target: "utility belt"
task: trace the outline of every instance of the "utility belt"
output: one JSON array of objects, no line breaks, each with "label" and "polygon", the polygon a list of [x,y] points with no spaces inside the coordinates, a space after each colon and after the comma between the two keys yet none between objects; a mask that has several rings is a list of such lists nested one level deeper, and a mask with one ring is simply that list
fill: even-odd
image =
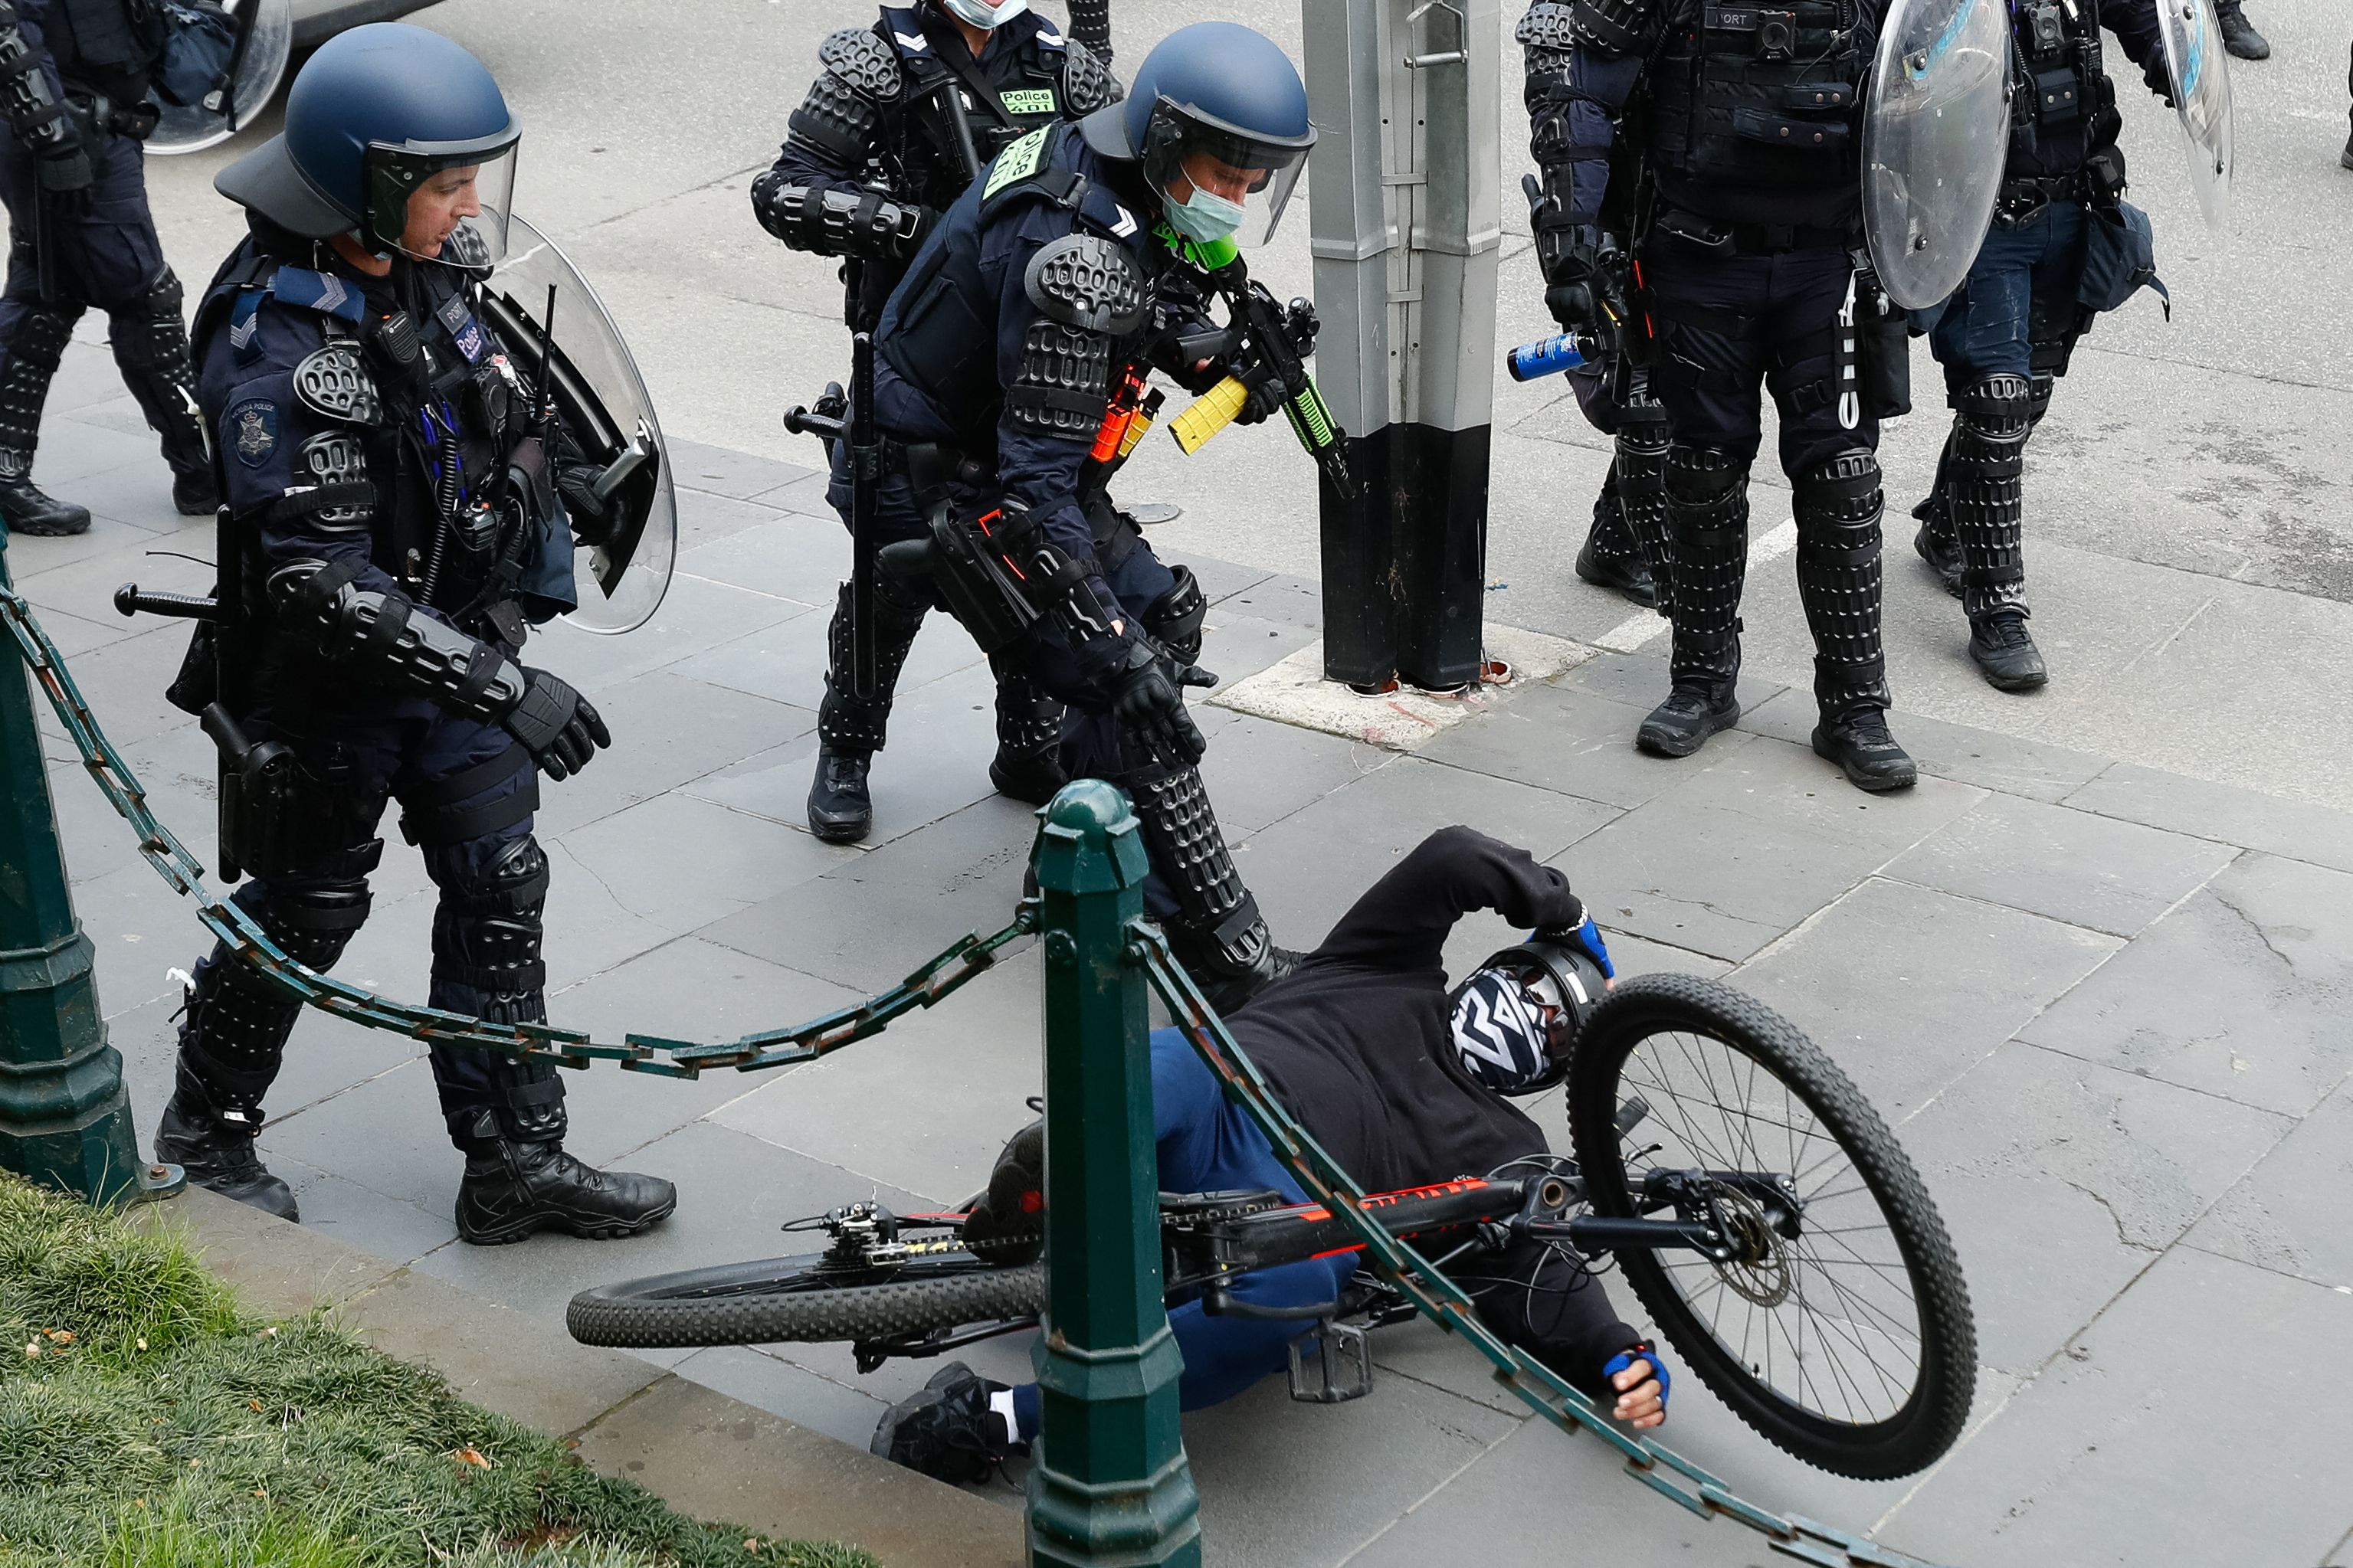
[{"label": "utility belt", "polygon": [[2063,175],[2022,177],[2007,181],[1998,189],[1994,210],[1994,222],[2000,226],[2016,227],[2030,223],[2052,205],[2085,200],[2090,184],[2081,172]]},{"label": "utility belt", "polygon": [[1706,251],[1725,256],[1777,255],[1802,249],[1849,249],[1856,241],[1851,230],[1809,226],[1738,223],[1709,218],[1679,207],[1662,206],[1651,216],[1651,234],[1663,234]]},{"label": "utility belt", "polygon": [[65,96],[67,104],[88,134],[109,132],[142,142],[153,133],[160,121],[160,110],[152,101],[123,105],[100,93],[69,89]]}]

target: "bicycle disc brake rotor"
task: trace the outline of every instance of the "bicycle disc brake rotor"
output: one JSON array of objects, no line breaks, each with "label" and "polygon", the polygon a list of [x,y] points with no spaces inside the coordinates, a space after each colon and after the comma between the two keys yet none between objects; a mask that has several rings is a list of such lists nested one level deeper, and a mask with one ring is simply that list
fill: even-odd
[{"label": "bicycle disc brake rotor", "polygon": [[1710,1194],[1736,1250],[1733,1258],[1715,1264],[1715,1273],[1733,1291],[1753,1304],[1768,1309],[1779,1306],[1791,1294],[1791,1277],[1780,1247],[1780,1240],[1763,1207],[1751,1196],[1736,1190],[1719,1187]]}]

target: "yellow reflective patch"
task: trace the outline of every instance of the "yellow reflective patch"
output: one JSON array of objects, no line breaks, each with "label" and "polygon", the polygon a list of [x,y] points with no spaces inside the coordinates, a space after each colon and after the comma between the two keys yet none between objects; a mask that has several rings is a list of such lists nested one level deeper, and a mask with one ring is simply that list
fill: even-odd
[{"label": "yellow reflective patch", "polygon": [[1048,128],[1041,128],[1018,139],[1008,146],[992,163],[983,189],[983,200],[991,198],[1003,189],[1036,174],[1041,161]]},{"label": "yellow reflective patch", "polygon": [[1056,112],[1056,101],[1052,90],[1044,89],[1007,90],[1001,94],[1001,101],[1008,113],[1018,115],[1050,114]]}]

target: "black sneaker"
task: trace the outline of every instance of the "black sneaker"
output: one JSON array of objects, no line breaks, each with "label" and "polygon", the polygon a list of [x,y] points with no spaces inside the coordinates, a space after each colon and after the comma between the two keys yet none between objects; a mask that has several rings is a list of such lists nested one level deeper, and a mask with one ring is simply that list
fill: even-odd
[{"label": "black sneaker", "polygon": [[1812,732],[1811,744],[1817,754],[1838,764],[1853,785],[1868,792],[1882,793],[1911,787],[1916,783],[1916,766],[1889,731],[1883,710],[1861,706],[1833,719],[1825,717]]},{"label": "black sneaker", "polygon": [[959,1237],[968,1250],[994,1264],[1014,1268],[1033,1261],[1042,1250],[1044,1127],[1042,1117],[1017,1132],[999,1154],[986,1191],[970,1203]]},{"label": "black sneaker", "polygon": [[976,1484],[997,1473],[1009,1454],[1028,1448],[1014,1438],[1005,1415],[990,1408],[990,1396],[1009,1392],[1009,1386],[982,1378],[963,1363],[951,1363],[930,1379],[924,1387],[892,1406],[881,1420],[870,1446],[872,1454],[950,1484]]},{"label": "black sneaker", "polygon": [[258,1128],[233,1115],[218,1116],[201,1107],[185,1107],[176,1094],[164,1110],[153,1144],[157,1163],[179,1164],[194,1184],[284,1220],[300,1223],[299,1206],[287,1184],[269,1171],[259,1157],[254,1142]]},{"label": "black sneaker", "polygon": [[211,474],[204,469],[175,473],[173,488],[173,497],[175,510],[186,516],[211,516],[217,510],[218,493]]},{"label": "black sneaker", "polygon": [[2242,59],[2260,60],[2268,58],[2272,51],[2267,40],[2247,20],[2243,14],[2242,0],[2223,0],[2216,7],[2216,19],[2227,53]]},{"label": "black sneaker", "polygon": [[494,1246],[520,1241],[546,1228],[587,1239],[609,1239],[635,1236],[670,1215],[676,1206],[677,1188],[667,1180],[628,1173],[598,1171],[567,1153],[557,1141],[522,1141],[496,1135],[470,1144],[456,1205],[456,1222],[461,1238],[473,1245]]},{"label": "black sneaker", "polygon": [[989,766],[989,778],[999,794],[1033,805],[1045,805],[1070,781],[1055,752],[1015,752],[1000,747]]},{"label": "black sneaker", "polygon": [[1597,551],[1589,535],[1575,562],[1575,571],[1582,581],[1617,592],[1634,605],[1655,609],[1657,602],[1656,584],[1650,566],[1639,554],[1605,558]]},{"label": "black sneaker", "polygon": [[871,830],[872,808],[868,782],[871,753],[846,753],[821,750],[807,805],[808,822],[813,835],[822,842],[845,844],[861,841]]},{"label": "black sneaker", "polygon": [[1652,754],[1679,759],[1694,753],[1714,734],[1734,726],[1742,711],[1735,688],[1717,691],[1697,682],[1678,682],[1668,697],[1647,716],[1636,735],[1638,748]]},{"label": "black sneaker", "polygon": [[1998,612],[1972,622],[1968,653],[1990,686],[2004,691],[2025,691],[2041,688],[2048,682],[2047,668],[2028,630],[2024,615],[2013,610]]},{"label": "black sneaker", "polygon": [[1915,534],[1915,550],[1936,575],[1947,593],[1957,598],[1962,595],[1962,563],[1957,539],[1940,530],[1934,520],[1925,521]]}]

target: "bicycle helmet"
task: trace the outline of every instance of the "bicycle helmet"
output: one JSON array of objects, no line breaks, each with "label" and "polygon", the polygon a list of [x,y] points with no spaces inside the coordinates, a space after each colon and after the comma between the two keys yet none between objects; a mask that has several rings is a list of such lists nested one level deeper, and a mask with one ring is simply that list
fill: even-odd
[{"label": "bicycle helmet", "polygon": [[1609,974],[1581,944],[1535,935],[1527,941],[1493,954],[1451,994],[1450,1019],[1452,1045],[1464,1068],[1478,1082],[1509,1097],[1532,1094],[1558,1084],[1567,1075],[1576,1035],[1607,994]]}]

